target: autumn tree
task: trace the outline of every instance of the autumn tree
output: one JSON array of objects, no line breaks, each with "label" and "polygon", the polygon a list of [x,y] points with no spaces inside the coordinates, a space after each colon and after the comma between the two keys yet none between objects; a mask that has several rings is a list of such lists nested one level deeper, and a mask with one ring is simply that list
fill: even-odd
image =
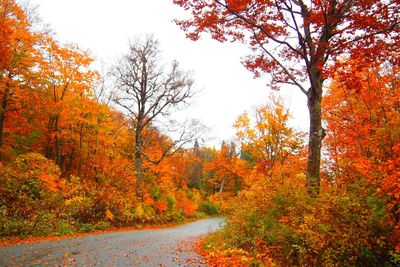
[{"label": "autumn tree", "polygon": [[188,184],[190,187],[199,188],[201,180],[202,180],[203,172],[203,159],[202,152],[199,145],[198,140],[195,140],[194,146],[190,154],[191,154],[191,163],[189,176],[189,180]]},{"label": "autumn tree", "polygon": [[307,104],[309,112],[309,143],[306,176],[307,191],[312,195],[317,195],[319,191],[321,143],[325,135],[321,122],[321,102],[323,94],[324,82],[334,74],[336,60],[344,55],[350,58],[359,58],[364,61],[377,62],[393,57],[394,62],[400,62],[398,55],[400,42],[399,28],[399,0],[379,1],[367,0],[363,1],[345,0],[310,1],[296,0],[271,1],[255,0],[215,0],[211,1],[201,0],[173,0],[177,4],[191,12],[192,18],[185,20],[181,20],[177,22],[187,33],[188,37],[196,41],[202,32],[208,33],[215,39],[222,42],[227,41],[239,41],[249,46],[253,53],[244,60],[244,65],[258,76],[264,73],[271,75],[271,85],[287,84],[297,87],[307,98]]},{"label": "autumn tree", "polygon": [[193,80],[187,72],[182,71],[176,61],[173,62],[168,70],[162,65],[160,57],[159,43],[151,35],[142,40],[138,39],[134,42],[130,44],[129,53],[123,56],[119,62],[112,68],[111,74],[115,81],[116,90],[114,102],[125,110],[127,115],[131,120],[132,129],[135,138],[134,144],[135,150],[134,154],[137,178],[137,195],[140,200],[143,196],[143,174],[142,165],[143,159],[156,163],[159,163],[162,159],[171,154],[178,143],[178,147],[189,141],[193,132],[193,125],[187,123],[179,136],[178,142],[173,142],[162,149],[162,153],[157,159],[153,159],[148,156],[143,149],[144,143],[143,134],[146,127],[147,127],[159,117],[167,117],[172,109],[186,104],[189,99],[193,96],[194,92],[192,88],[193,84]]},{"label": "autumn tree", "polygon": [[[381,164],[396,155],[396,146],[400,138],[400,132],[398,128],[400,107],[398,102],[400,95],[398,69],[389,64],[385,64],[378,68],[365,67],[361,69],[351,62],[347,62],[347,66],[338,71],[347,71],[351,72],[351,78],[338,74],[330,86],[323,102],[324,108],[324,115],[328,130],[333,134],[326,139],[330,162],[331,170],[340,180],[335,181],[338,187],[356,182],[358,176],[375,176],[374,171],[370,172],[372,167],[377,172],[377,166],[372,166]],[[381,174],[378,178],[384,178]]]},{"label": "autumn tree", "polygon": [[346,189],[355,183],[363,179],[368,180],[371,185],[378,187],[380,192],[389,195],[389,208],[399,224],[400,198],[400,182],[399,178],[400,162],[399,158],[400,152],[400,81],[398,76],[399,68],[389,64],[385,64],[379,68],[371,68],[367,67],[360,69],[351,62],[347,62],[347,66],[343,70],[352,72],[352,77],[343,79],[343,75],[337,75],[332,83],[324,100],[324,116],[326,120],[328,129],[333,134],[326,139],[327,151],[330,160],[327,165],[335,183],[338,189]]},{"label": "autumn tree", "polygon": [[224,140],[221,145],[221,149],[217,153],[216,157],[211,160],[205,164],[205,170],[212,171],[214,172],[215,177],[209,181],[218,189],[219,199],[220,204],[222,204],[223,198],[223,192],[229,184],[235,193],[239,190],[240,184],[240,180],[244,175],[243,171],[240,167],[238,155],[235,143],[231,142],[227,144]]},{"label": "autumn tree", "polygon": [[6,120],[7,116],[13,112],[17,112],[21,110],[21,102],[18,100],[29,90],[28,86],[29,82],[33,77],[33,72],[32,68],[34,67],[36,54],[35,50],[36,34],[31,30],[32,26],[24,10],[13,0],[2,0],[0,3],[0,149],[3,144],[3,139]]},{"label": "autumn tree", "polygon": [[[42,98],[44,102],[44,113],[48,115],[46,128],[47,142],[45,149],[46,157],[54,159],[57,165],[63,168],[65,164],[63,155],[67,153],[62,151],[63,144],[67,143],[66,139],[71,140],[73,129],[72,125],[77,124],[78,128],[83,127],[82,123],[90,110],[88,103],[90,95],[93,89],[95,73],[89,69],[93,60],[86,52],[82,51],[74,45],[61,45],[50,37],[43,44],[42,50],[43,58],[40,70]],[[86,108],[84,103],[86,101]]]},{"label": "autumn tree", "polygon": [[258,170],[266,174],[271,174],[277,164],[281,166],[287,163],[287,159],[292,156],[297,156],[301,153],[302,147],[302,133],[296,131],[288,126],[288,122],[290,115],[288,109],[284,107],[282,102],[277,97],[272,97],[270,103],[256,108],[254,116],[255,121],[252,121],[248,113],[244,113],[237,118],[234,125],[236,129],[236,135],[242,146],[242,150],[246,155],[256,162]]},{"label": "autumn tree", "polygon": [[181,149],[174,155],[167,160],[168,164],[172,170],[171,176],[175,185],[175,187],[179,189],[185,187],[200,189],[202,185],[204,164],[203,149],[199,145],[198,141],[195,139],[194,145],[192,149]]}]

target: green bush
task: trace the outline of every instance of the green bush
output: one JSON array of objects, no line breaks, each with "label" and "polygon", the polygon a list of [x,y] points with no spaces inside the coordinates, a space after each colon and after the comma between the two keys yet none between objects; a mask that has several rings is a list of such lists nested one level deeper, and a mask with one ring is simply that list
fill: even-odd
[{"label": "green bush", "polygon": [[94,225],[90,223],[83,223],[79,225],[78,232],[82,233],[87,232],[92,232],[96,230],[96,229],[95,225]]},{"label": "green bush", "polygon": [[176,208],[176,198],[172,195],[168,195],[166,198],[168,205],[168,210],[172,210]]},{"label": "green bush", "polygon": [[8,216],[6,217],[0,218],[0,236],[26,236],[30,233],[32,228],[32,224],[30,221],[24,220],[18,217],[12,216]]},{"label": "green bush", "polygon": [[101,221],[99,222],[94,226],[96,230],[105,230],[110,227],[110,222],[106,221]]},{"label": "green bush", "polygon": [[203,201],[199,203],[198,209],[199,211],[204,213],[208,215],[214,215],[218,214],[218,210],[215,204],[211,202]]},{"label": "green bush", "polygon": [[58,226],[58,230],[57,235],[63,236],[66,235],[72,235],[75,231],[73,226],[67,221],[61,220]]},{"label": "green bush", "polygon": [[154,185],[151,189],[150,192],[152,198],[157,201],[158,199],[159,201],[162,197],[162,193],[159,187],[158,187]]}]

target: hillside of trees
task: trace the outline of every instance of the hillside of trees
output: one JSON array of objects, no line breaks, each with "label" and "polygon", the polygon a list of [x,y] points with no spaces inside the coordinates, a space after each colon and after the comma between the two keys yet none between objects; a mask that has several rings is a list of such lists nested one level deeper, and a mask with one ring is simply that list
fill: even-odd
[{"label": "hillside of trees", "polygon": [[[12,0],[1,1],[0,12],[0,104],[0,237],[62,235],[104,229],[110,226],[139,226],[147,224],[167,224],[217,214],[222,209],[222,190],[234,194],[239,188],[227,182],[222,186],[214,163],[220,155],[219,150],[200,146],[196,139],[202,130],[198,123],[190,121],[177,125],[169,123],[168,128],[176,129],[178,138],[173,139],[157,126],[159,117],[164,117],[177,108],[184,108],[185,104],[194,94],[191,77],[174,62],[164,69],[158,60],[161,56],[155,38],[149,35],[131,44],[130,50],[103,76],[91,68],[93,59],[89,53],[72,44],[63,44],[56,40],[53,33],[40,27],[25,9]],[[105,78],[112,84],[112,88],[106,88]]]}]

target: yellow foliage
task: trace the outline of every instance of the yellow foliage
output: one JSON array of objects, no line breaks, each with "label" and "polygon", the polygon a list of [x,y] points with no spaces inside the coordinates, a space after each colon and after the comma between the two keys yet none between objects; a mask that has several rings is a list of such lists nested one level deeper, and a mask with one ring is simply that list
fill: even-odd
[{"label": "yellow foliage", "polygon": [[90,202],[90,198],[83,196],[75,196],[69,199],[66,199],[65,202],[64,201],[66,207],[75,207],[80,206],[86,203],[88,203]]},{"label": "yellow foliage", "polygon": [[135,214],[138,218],[142,218],[144,216],[144,212],[141,202],[140,205],[139,203],[135,209]]}]

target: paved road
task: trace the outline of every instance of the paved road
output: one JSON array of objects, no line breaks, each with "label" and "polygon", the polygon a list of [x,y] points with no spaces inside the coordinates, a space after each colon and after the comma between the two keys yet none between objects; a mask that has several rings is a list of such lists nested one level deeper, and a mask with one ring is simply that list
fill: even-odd
[{"label": "paved road", "polygon": [[203,266],[201,257],[193,252],[194,246],[192,241],[198,237],[219,228],[223,222],[223,218],[213,218],[171,228],[156,230],[146,230],[98,234],[75,238],[48,241],[44,241],[33,243],[0,247],[0,266],[120,266]]}]

